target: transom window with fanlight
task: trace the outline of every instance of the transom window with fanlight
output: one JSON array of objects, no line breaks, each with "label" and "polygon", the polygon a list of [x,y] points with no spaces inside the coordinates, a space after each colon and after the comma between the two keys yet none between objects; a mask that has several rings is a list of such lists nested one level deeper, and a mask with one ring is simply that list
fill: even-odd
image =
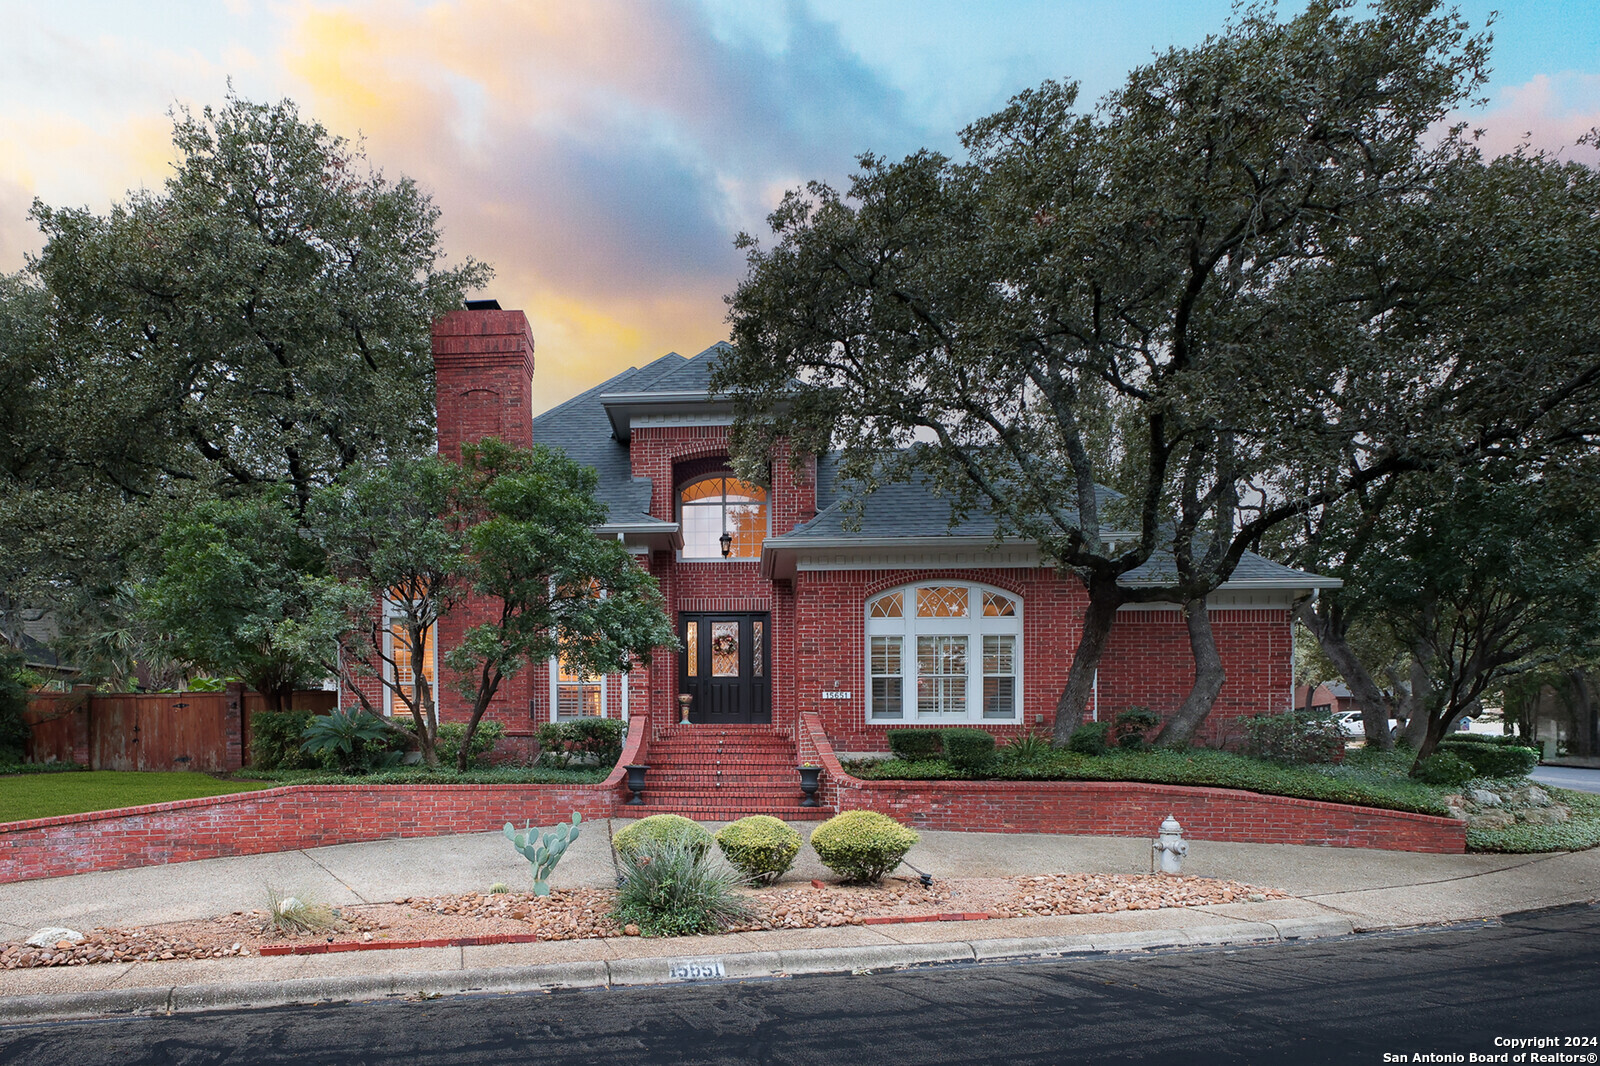
[{"label": "transom window with fanlight", "polygon": [[964,582],[931,582],[889,590],[870,599],[866,605],[868,719],[874,721],[1021,721],[1021,599],[1012,593]]},{"label": "transom window with fanlight", "polygon": [[688,560],[759,559],[768,527],[767,489],[735,477],[719,474],[694,480],[679,490],[678,502],[683,540],[682,558]]}]

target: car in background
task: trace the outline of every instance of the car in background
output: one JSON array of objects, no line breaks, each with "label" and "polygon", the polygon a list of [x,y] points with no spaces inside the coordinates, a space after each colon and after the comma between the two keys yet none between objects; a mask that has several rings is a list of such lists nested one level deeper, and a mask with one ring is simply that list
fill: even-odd
[{"label": "car in background", "polygon": [[[1332,717],[1346,738],[1357,739],[1365,738],[1365,730],[1361,711],[1357,709],[1346,710],[1334,712]],[[1387,725],[1392,732],[1398,725],[1397,720],[1390,718]]]}]

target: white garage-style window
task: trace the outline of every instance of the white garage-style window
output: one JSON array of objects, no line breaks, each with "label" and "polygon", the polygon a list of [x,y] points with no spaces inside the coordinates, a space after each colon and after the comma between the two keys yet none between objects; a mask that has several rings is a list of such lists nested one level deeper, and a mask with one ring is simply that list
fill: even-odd
[{"label": "white garage-style window", "polygon": [[866,604],[868,718],[873,721],[1019,721],[1021,716],[1021,600],[1013,594],[976,584],[943,582],[904,586],[878,595]]}]

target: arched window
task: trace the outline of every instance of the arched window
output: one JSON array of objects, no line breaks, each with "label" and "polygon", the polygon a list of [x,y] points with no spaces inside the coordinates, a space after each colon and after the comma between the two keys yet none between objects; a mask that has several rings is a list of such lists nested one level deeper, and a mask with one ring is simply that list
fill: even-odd
[{"label": "arched window", "polygon": [[1020,721],[1022,687],[1021,600],[1012,594],[980,585],[956,582],[930,582],[887,591],[866,603],[868,717],[874,721]]},{"label": "arched window", "polygon": [[[691,482],[679,491],[679,509],[684,544],[681,556],[685,559],[759,558],[768,527],[767,510],[767,490],[732,476],[714,475]],[[724,557],[721,540],[725,533],[730,536],[729,553]]]}]

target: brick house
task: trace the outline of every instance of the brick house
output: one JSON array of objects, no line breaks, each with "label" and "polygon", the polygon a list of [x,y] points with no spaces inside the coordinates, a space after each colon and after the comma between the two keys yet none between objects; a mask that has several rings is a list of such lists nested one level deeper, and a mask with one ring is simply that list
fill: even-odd
[{"label": "brick house", "polygon": [[[681,786],[680,809],[694,790],[726,783],[701,771],[729,763],[727,787],[738,790],[734,762],[753,779],[762,763],[792,779],[799,715],[814,712],[839,753],[883,752],[889,727],[926,724],[981,726],[1004,738],[1050,728],[1079,635],[1086,596],[1078,578],[1042,565],[1031,542],[995,539],[993,521],[977,515],[950,527],[948,504],[920,484],[888,485],[867,499],[857,528],[846,528],[845,496],[829,456],[774,462],[766,486],[741,482],[727,466],[731,404],[708,393],[709,374],[720,345],[689,359],[673,353],[619,375],[533,418],[533,342],[525,315],[486,301],[442,317],[434,328],[439,451],[458,456],[461,444],[492,434],[516,444],[550,444],[597,470],[610,519],[595,533],[620,540],[658,580],[684,650],[664,652],[627,676],[579,677],[554,662],[533,665],[503,685],[489,712],[512,738],[528,738],[541,722],[586,716],[647,717],[655,799]],[[1293,598],[1338,583],[1247,554],[1233,578],[1210,598],[1215,636],[1228,678],[1198,739],[1212,745],[1236,736],[1238,717],[1288,709],[1293,693],[1290,610]],[[1090,716],[1104,718],[1135,705],[1171,714],[1193,680],[1186,630],[1175,605],[1139,605],[1120,612],[1098,673]],[[470,623],[471,605],[440,624],[437,641],[448,648]],[[465,718],[466,703],[446,684],[440,694],[442,720]],[[681,695],[687,695],[690,730],[678,727]]]}]

